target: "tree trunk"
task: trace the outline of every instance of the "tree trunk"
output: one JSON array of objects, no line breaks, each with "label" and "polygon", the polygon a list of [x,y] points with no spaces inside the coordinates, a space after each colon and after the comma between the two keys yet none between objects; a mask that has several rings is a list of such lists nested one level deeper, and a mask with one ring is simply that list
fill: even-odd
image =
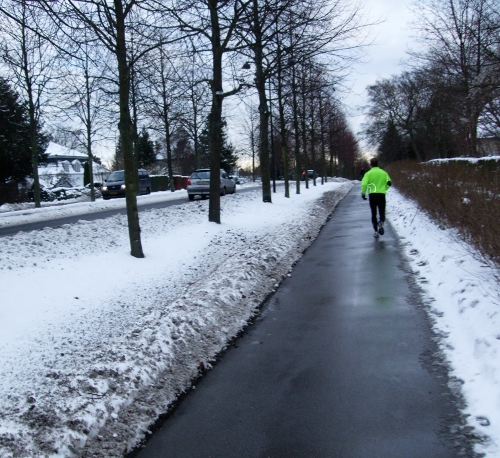
[{"label": "tree trunk", "polygon": [[321,181],[322,186],[327,181],[326,158],[325,137],[324,114],[321,94],[319,100],[320,120],[321,142],[321,174],[322,172]]},{"label": "tree trunk", "polygon": [[209,221],[221,224],[220,213],[220,155],[222,147],[222,107],[223,97],[222,74],[222,59],[223,51],[221,43],[221,33],[218,15],[217,0],[209,0],[208,5],[210,14],[212,34],[213,78],[211,82],[212,98],[212,105],[209,124],[210,132],[210,190],[209,213]]},{"label": "tree trunk", "polygon": [[254,49],[256,72],[256,88],[258,92],[259,100],[260,140],[260,161],[262,181],[262,194],[263,202],[269,203],[272,202],[271,192],[270,177],[269,144],[269,113],[266,92],[266,83],[263,66],[263,49],[261,23],[260,22],[258,0],[253,0],[253,22],[255,38]]},{"label": "tree trunk", "polygon": [[[311,138],[310,143],[311,141],[311,158],[313,174],[313,185],[316,186],[316,162],[315,139],[315,118],[314,105],[315,101],[314,94],[314,90],[312,87],[310,101],[311,102],[310,107],[310,116],[311,128],[310,132]],[[305,174],[308,174],[307,170]]]},{"label": "tree trunk", "polygon": [[[91,103],[91,92],[89,82],[90,77],[89,75],[88,68],[85,68],[86,97],[86,137],[88,160],[88,169],[90,185],[90,194],[91,202],[95,202],[95,191],[94,184],[93,165],[92,142],[92,117],[91,112],[92,108]],[[86,61],[86,65],[89,63]]]},{"label": "tree trunk", "polygon": [[[170,123],[169,118],[168,111],[168,107],[164,105],[164,122],[165,136],[167,156],[167,165],[169,180],[170,188],[171,192],[175,192],[175,186],[173,174],[172,160],[171,141]],[[165,99],[163,103],[166,103]]]},{"label": "tree trunk", "polygon": [[32,82],[29,71],[28,47],[27,42],[27,26],[25,12],[26,5],[23,1],[23,20],[21,25],[22,29],[22,41],[21,46],[23,73],[27,92],[29,116],[30,122],[29,128],[30,136],[30,144],[32,168],[34,184],[33,182],[35,207],[40,209],[41,205],[40,192],[40,187],[38,171],[37,133],[37,121],[35,103],[34,104]]},{"label": "tree trunk", "polygon": [[194,163],[195,169],[196,171],[199,167],[200,169],[199,162],[199,152],[198,125],[198,111],[196,105],[196,100],[192,99],[193,105],[193,122],[194,140],[193,138],[194,144]]},{"label": "tree trunk", "polygon": [[114,0],[116,12],[116,52],[118,67],[119,89],[119,106],[120,110],[119,127],[122,143],[124,160],[126,191],[126,202],[131,255],[138,258],[144,258],[141,241],[139,219],[137,203],[137,168],[134,154],[133,135],[133,127],[129,107],[130,85],[130,69],[127,60],[126,40],[125,31],[125,20],[122,2],[119,0]]},{"label": "tree trunk", "polygon": [[137,91],[134,64],[130,64],[128,68],[129,68],[129,89],[131,98],[130,102],[132,109],[132,114],[131,118],[132,126],[132,141],[133,149],[134,169],[137,172],[134,174],[135,182],[136,196],[139,189],[139,185],[137,169],[143,166],[142,161],[140,164],[139,157],[138,130],[138,118],[137,101],[136,99],[137,95]]},{"label": "tree trunk", "polygon": [[295,154],[295,168],[296,194],[300,194],[301,168],[300,147],[299,132],[298,109],[297,97],[296,78],[295,64],[293,61],[293,55],[292,57],[292,89],[293,111],[294,134],[295,140],[295,146],[294,150]]},{"label": "tree trunk", "polygon": [[331,118],[330,117],[329,136],[329,162],[330,174],[332,178],[335,176],[334,169],[334,155],[333,134],[333,122]]},{"label": "tree trunk", "polygon": [[172,162],[171,139],[171,135],[169,113],[169,106],[167,98],[167,82],[165,76],[165,64],[163,52],[163,48],[160,48],[160,60],[161,58],[160,66],[162,86],[162,98],[163,118],[165,134],[166,149],[167,155],[167,167],[169,179],[169,183],[171,192],[175,192],[175,186],[173,174]]},{"label": "tree trunk", "polygon": [[30,95],[29,100],[30,131],[30,140],[31,154],[32,166],[34,185],[34,192],[35,208],[41,208],[40,187],[38,171],[38,154],[37,150],[36,127],[36,120],[34,112],[34,107],[32,97]]},{"label": "tree trunk", "polygon": [[251,142],[252,160],[252,182],[255,182],[256,177],[255,170],[256,170],[255,163],[256,152],[255,151],[255,134],[253,122],[253,118],[252,117],[251,126],[251,135],[250,133],[251,139],[250,137]]},{"label": "tree trunk", "polygon": [[303,163],[305,174],[305,183],[306,189],[309,189],[308,166],[307,141],[306,134],[307,136],[306,121],[306,87],[305,74],[303,73],[301,82],[302,90],[301,94],[302,100],[301,99],[302,105],[302,111],[301,115],[302,117],[301,121],[302,129],[302,139],[303,151],[304,165]]},{"label": "tree trunk", "polygon": [[282,65],[281,60],[281,46],[278,40],[278,52],[277,83],[277,92],[280,127],[280,135],[282,155],[284,167],[285,193],[286,198],[290,198],[289,185],[289,169],[288,156],[286,132],[286,124],[283,97]]}]

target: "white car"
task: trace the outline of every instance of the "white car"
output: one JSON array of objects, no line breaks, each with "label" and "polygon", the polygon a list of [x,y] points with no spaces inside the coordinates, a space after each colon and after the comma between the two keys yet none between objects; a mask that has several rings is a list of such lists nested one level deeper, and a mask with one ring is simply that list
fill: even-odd
[{"label": "white car", "polygon": [[[199,169],[192,173],[188,181],[187,190],[189,200],[194,200],[195,196],[198,195],[203,199],[207,198],[210,193],[210,169]],[[227,193],[236,193],[236,184],[233,180],[229,179],[225,171],[221,169],[220,174],[220,196],[224,195]]]}]

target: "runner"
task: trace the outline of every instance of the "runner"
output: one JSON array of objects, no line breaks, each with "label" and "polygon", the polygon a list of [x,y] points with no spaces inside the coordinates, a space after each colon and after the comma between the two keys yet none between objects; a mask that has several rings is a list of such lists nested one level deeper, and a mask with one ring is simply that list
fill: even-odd
[{"label": "runner", "polygon": [[[366,201],[366,191],[368,191],[372,218],[372,224],[375,231],[374,236],[377,238],[384,233],[386,199],[385,195],[387,191],[392,184],[389,175],[385,171],[378,167],[378,159],[374,157],[370,161],[371,168],[368,172],[364,174],[362,181],[361,192],[362,198]],[[377,207],[379,212],[380,220],[377,219]]]}]

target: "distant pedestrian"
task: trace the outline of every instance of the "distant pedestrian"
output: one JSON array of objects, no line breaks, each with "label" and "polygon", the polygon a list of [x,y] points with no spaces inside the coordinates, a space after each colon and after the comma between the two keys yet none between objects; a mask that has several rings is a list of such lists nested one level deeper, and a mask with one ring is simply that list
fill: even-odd
[{"label": "distant pedestrian", "polygon": [[365,169],[366,168],[362,167],[360,172],[361,180],[362,180],[365,174]]},{"label": "distant pedestrian", "polygon": [[[386,201],[386,193],[392,184],[391,180],[387,172],[378,167],[378,159],[373,157],[370,161],[371,169],[363,175],[361,187],[361,194],[363,199],[366,200],[366,193],[368,190],[369,200],[372,218],[372,224],[375,231],[374,237],[378,238],[379,236],[384,234],[385,213]],[[379,219],[377,219],[377,208],[379,215]]]}]

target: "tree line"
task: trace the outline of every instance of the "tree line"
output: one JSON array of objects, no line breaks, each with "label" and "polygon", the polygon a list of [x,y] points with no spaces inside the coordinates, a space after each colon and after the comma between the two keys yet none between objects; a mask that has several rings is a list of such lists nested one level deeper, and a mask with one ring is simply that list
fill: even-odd
[{"label": "tree line", "polygon": [[364,134],[377,147],[382,158],[387,162],[405,159],[424,160],[462,156],[479,156],[487,154],[492,146],[498,150],[500,133],[500,11],[498,0],[423,0],[415,11],[415,24],[419,39],[420,49],[412,51],[409,68],[400,74],[380,80],[368,88],[369,102],[367,107],[368,121],[364,127]]},{"label": "tree line", "polygon": [[[125,171],[127,215],[132,256],[143,257],[137,202],[137,168],[159,151],[164,152],[170,179],[174,172],[174,159],[182,158],[187,167],[209,166],[211,170],[209,221],[220,223],[219,168],[235,160],[235,153],[228,144],[222,103],[229,97],[257,100],[256,121],[249,136],[260,167],[263,202],[272,202],[271,181],[279,175],[285,178],[285,193],[289,198],[291,178],[295,183],[295,192],[300,193],[302,171],[312,168],[322,182],[342,168],[353,167],[358,146],[335,92],[363,45],[367,26],[359,9],[345,0],[141,0],[64,0],[58,1],[0,0],[0,35],[5,91],[12,92],[25,114],[26,142],[23,149],[30,157],[36,207],[40,206],[39,164],[47,137],[42,131],[43,121],[49,117],[59,122],[59,131],[87,153],[90,164],[95,156],[95,148],[117,125],[119,158]],[[9,143],[3,150],[14,153],[13,144]],[[153,132],[156,142],[152,142],[148,132]]]}]

